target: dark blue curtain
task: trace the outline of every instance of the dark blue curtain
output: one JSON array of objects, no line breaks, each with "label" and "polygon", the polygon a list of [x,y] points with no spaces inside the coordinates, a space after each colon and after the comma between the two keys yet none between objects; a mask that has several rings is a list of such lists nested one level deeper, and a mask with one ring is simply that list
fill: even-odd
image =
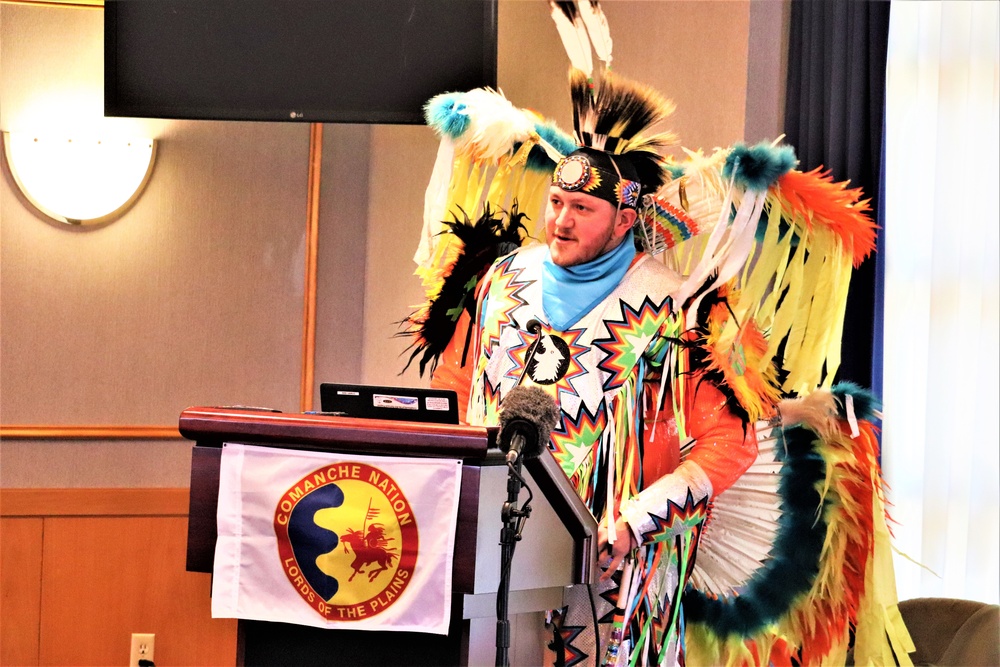
[{"label": "dark blue curtain", "polygon": [[[791,7],[785,117],[787,142],[795,148],[801,170],[807,171],[819,166],[830,169],[836,181],[850,180],[852,185],[862,187],[866,197],[871,197],[872,213],[879,211],[887,46],[890,2],[869,2],[854,0],[794,0]],[[876,330],[881,345],[881,298],[876,296],[877,258],[868,258],[853,275],[848,298],[843,337],[843,359],[837,378],[881,390],[881,348],[876,349]]]}]

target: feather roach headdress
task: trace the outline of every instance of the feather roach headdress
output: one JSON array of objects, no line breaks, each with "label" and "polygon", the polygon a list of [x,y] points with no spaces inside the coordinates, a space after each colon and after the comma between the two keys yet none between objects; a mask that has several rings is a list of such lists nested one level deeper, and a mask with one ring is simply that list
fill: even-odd
[{"label": "feather roach headdress", "polygon": [[671,145],[675,140],[671,133],[642,134],[654,125],[667,118],[673,111],[673,104],[650,88],[606,71],[597,91],[585,72],[574,68],[569,72],[575,137],[581,147],[561,160],[554,171],[553,182],[564,190],[584,192],[623,207],[638,209],[643,195],[655,192],[665,181],[665,162],[658,149]]}]

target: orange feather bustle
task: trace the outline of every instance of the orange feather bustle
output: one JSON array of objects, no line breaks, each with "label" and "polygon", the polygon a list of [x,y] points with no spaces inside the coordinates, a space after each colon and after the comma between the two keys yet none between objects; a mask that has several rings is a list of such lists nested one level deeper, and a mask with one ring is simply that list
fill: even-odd
[{"label": "orange feather bustle", "polygon": [[[874,427],[869,422],[858,420],[860,435],[851,439],[848,424],[840,422],[841,437],[823,443],[824,448],[847,450],[848,456],[823,456],[835,467],[831,472],[831,499],[836,503],[835,514],[840,525],[832,529],[845,538],[841,566],[837,572],[821,571],[818,577],[833,576],[824,594],[796,610],[792,625],[801,631],[796,659],[803,665],[822,664],[829,661],[832,651],[845,640],[847,631],[857,625],[862,592],[866,590],[865,579],[875,551],[873,522],[885,518],[872,516],[871,508],[880,478],[878,459],[878,442]],[[788,657],[789,646],[776,643],[769,659],[775,664],[784,664]]]},{"label": "orange feather bustle", "polygon": [[779,638],[775,642],[770,654],[770,663],[775,667],[793,667],[792,655],[792,651],[787,642],[783,639]]},{"label": "orange feather bustle", "polygon": [[781,203],[782,210],[790,213],[789,218],[801,217],[809,228],[817,222],[827,227],[842,239],[845,247],[851,250],[855,269],[875,248],[877,226],[868,215],[870,211],[870,199],[861,200],[862,188],[847,188],[849,182],[834,182],[829,170],[819,167],[808,172],[791,170],[778,179],[776,193]]},{"label": "orange feather bustle", "polygon": [[[768,347],[768,341],[751,318],[743,322],[732,345],[719,345],[719,339],[724,328],[731,317],[726,302],[720,301],[711,308],[705,345],[708,355],[708,371],[720,372],[725,378],[726,383],[749,414],[751,421],[770,418],[780,397],[775,369],[771,364],[762,362]],[[720,289],[724,297],[728,297],[728,287]]]}]

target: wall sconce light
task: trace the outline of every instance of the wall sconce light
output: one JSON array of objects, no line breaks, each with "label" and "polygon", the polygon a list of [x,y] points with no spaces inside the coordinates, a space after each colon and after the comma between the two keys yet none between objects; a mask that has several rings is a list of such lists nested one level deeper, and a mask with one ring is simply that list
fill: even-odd
[{"label": "wall sconce light", "polygon": [[3,132],[4,152],[14,180],[26,198],[41,212],[57,221],[76,225],[106,222],[122,212],[136,200],[151,175],[157,143],[153,139],[87,138],[58,138],[25,132]]}]

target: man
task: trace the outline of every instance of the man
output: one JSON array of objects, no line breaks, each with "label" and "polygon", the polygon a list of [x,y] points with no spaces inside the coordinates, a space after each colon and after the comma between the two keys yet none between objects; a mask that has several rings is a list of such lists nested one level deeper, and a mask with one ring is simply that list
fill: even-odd
[{"label": "man", "polygon": [[[683,656],[691,664],[843,664],[851,641],[858,662],[905,665],[909,639],[897,611],[875,431],[870,423],[877,401],[855,385],[816,389],[840,364],[838,333],[851,271],[874,247],[874,228],[860,193],[819,170],[798,172],[792,149],[771,144],[740,145],[667,166],[654,150],[667,140],[639,134],[668,113],[668,104],[653,91],[605,72],[598,92],[584,74],[571,74],[575,137],[570,138],[492,91],[440,95],[428,104],[428,121],[442,138],[428,196],[455,217],[424,237],[441,240],[420,267],[429,302],[409,319],[415,358],[434,372],[432,384],[471,393],[466,422],[496,425],[504,398],[518,384],[536,383],[554,395],[560,411],[548,448],[595,517],[607,570],[598,615],[614,622],[597,649],[586,590],[568,589],[568,609],[553,611],[553,642],[566,665],[597,661],[612,664],[674,664]],[[526,237],[542,237],[547,242],[506,254]],[[646,252],[685,268],[683,279]],[[753,424],[762,425],[759,457]],[[464,213],[483,209],[474,223]],[[544,231],[528,214],[544,218]]]},{"label": "man", "polygon": [[[468,412],[470,423],[496,424],[504,396],[516,385],[533,383],[549,389],[560,407],[560,419],[552,433],[549,449],[600,523],[600,548],[608,555],[606,580],[624,564],[616,605],[618,613],[602,658],[612,663],[636,650],[645,651],[650,664],[670,664],[678,658],[679,594],[693,566],[693,556],[710,497],[726,488],[755,460],[757,444],[751,427],[733,411],[721,390],[687,367],[683,312],[673,299],[682,278],[644,252],[637,252],[633,236],[642,194],[655,192],[665,179],[661,160],[638,135],[643,126],[634,123],[628,135],[605,136],[602,147],[584,146],[562,159],[555,169],[545,214],[546,244],[524,248],[495,262],[481,288],[473,349],[478,356]],[[629,88],[628,94],[649,103],[654,120],[664,111],[663,101]],[[686,447],[684,461],[679,463],[681,443]],[[580,138],[596,134],[577,128]]]}]

